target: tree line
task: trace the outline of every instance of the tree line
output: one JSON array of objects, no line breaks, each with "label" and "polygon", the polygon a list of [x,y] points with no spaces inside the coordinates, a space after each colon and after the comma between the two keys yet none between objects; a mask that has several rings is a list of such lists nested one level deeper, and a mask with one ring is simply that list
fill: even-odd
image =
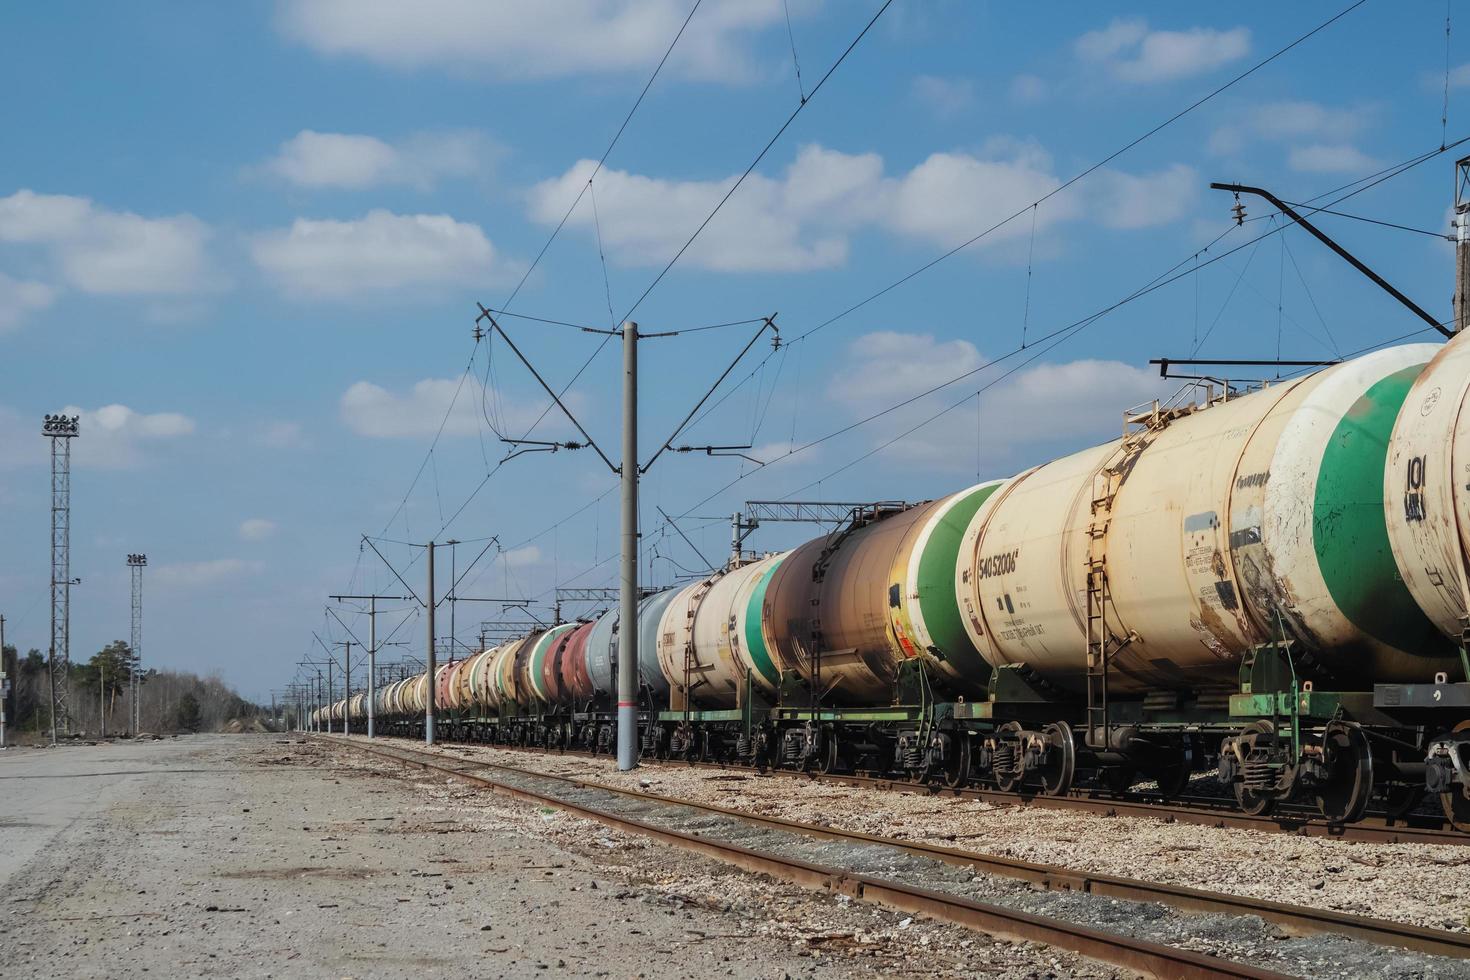
[{"label": "tree line", "polygon": [[[204,677],[185,671],[146,669],[139,677],[139,731],[160,734],[222,730],[233,721],[269,723],[270,711],[243,698],[216,676]],[[95,736],[105,731],[110,734],[126,733],[131,729],[130,675],[136,661],[128,643],[120,640],[108,644],[84,663],[71,662],[69,708],[73,733]],[[0,653],[0,663],[10,684],[4,707],[8,728],[14,736],[28,731],[48,738],[51,721],[50,673],[45,653],[33,648],[22,657],[14,646],[7,645]]]}]

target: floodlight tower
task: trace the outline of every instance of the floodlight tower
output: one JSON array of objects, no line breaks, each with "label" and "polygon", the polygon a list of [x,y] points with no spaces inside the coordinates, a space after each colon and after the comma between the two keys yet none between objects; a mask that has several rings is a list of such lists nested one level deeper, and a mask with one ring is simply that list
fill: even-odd
[{"label": "floodlight tower", "polygon": [[70,734],[69,702],[69,596],[71,583],[69,557],[71,440],[79,435],[79,416],[46,414],[43,421],[43,435],[51,440],[52,476],[52,568],[51,578],[52,634],[49,657],[52,710],[51,725],[51,742],[56,745],[59,733]]},{"label": "floodlight tower", "polygon": [[131,712],[131,730],[134,735],[141,731],[139,698],[142,637],[142,603],[143,569],[147,564],[147,556],[143,554],[129,554],[126,559],[131,575],[131,645],[132,663],[129,681]]}]

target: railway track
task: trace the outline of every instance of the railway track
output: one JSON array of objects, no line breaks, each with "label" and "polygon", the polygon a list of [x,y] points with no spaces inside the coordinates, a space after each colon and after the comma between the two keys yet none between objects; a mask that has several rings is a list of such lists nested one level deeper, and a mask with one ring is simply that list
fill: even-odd
[{"label": "railway track", "polygon": [[1258,967],[994,904],[747,848],[704,834],[681,831],[523,785],[527,781],[669,807],[678,807],[760,828],[824,840],[879,847],[1060,892],[1076,892],[1125,901],[1162,904],[1185,912],[1258,917],[1297,935],[1330,935],[1437,956],[1470,959],[1470,936],[1348,914],[980,854],[932,844],[886,838],[615,787],[595,782],[425,750],[366,743],[335,736],[319,736],[323,741],[476,784],[493,791],[566,810],[617,828],[660,840],[790,882],[960,924],[992,934],[1044,943],[1120,966],[1166,977],[1248,977],[1281,976]]},{"label": "railway track", "polygon": [[[1358,842],[1470,846],[1470,836],[1447,828],[1443,820],[1434,816],[1393,818],[1371,814],[1352,824],[1333,824],[1307,811],[1282,810],[1270,815],[1250,815],[1237,810],[1225,799],[1166,800],[1144,796],[1115,797],[1095,794],[1085,789],[1074,789],[1063,797],[976,787],[951,787],[857,774],[831,774],[770,768],[769,774],[830,784],[897,792],[977,800],[991,804],[1080,811],[1104,815],[1160,820],[1166,822],[1336,839]],[[606,759],[608,755],[573,749],[545,749],[537,747],[494,744],[488,747],[541,755],[551,754]],[[716,762],[641,758],[640,765],[728,770],[732,767]]]}]

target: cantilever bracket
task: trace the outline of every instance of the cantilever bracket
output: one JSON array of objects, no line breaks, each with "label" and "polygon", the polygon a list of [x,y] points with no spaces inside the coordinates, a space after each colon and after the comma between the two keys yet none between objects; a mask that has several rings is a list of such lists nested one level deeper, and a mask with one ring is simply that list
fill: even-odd
[{"label": "cantilever bracket", "polygon": [[[1424,321],[1447,338],[1452,338],[1456,335],[1439,321],[1327,235],[1287,204],[1270,192],[1262,188],[1240,184],[1212,182],[1210,188],[1229,191],[1237,195],[1244,193],[1262,197],[1281,212],[1298,224]],[[1238,212],[1237,220],[1243,220],[1243,214]]]}]

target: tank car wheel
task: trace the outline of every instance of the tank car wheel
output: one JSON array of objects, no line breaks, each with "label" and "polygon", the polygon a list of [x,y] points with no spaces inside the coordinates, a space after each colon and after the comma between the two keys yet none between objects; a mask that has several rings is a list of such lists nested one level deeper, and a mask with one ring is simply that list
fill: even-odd
[{"label": "tank car wheel", "polygon": [[1156,766],[1145,770],[1145,775],[1157,782],[1159,794],[1166,799],[1172,799],[1181,795],[1187,788],[1193,776],[1193,758],[1192,747],[1187,744],[1176,749],[1172,755],[1172,761],[1162,766]]},{"label": "tank car wheel", "polygon": [[1119,765],[1102,767],[1097,774],[1098,781],[1103,785],[1109,794],[1116,797],[1124,795],[1137,779],[1137,773],[1135,767],[1127,763]]},{"label": "tank car wheel", "polygon": [[1189,785],[1193,775],[1192,768],[1186,760],[1177,764],[1164,767],[1147,773],[1157,782],[1160,795],[1166,799],[1172,799],[1181,795]]},{"label": "tank car wheel", "polygon": [[1048,737],[1051,747],[1049,762],[1041,771],[1044,795],[1063,796],[1070,790],[1075,774],[1075,744],[1071,727],[1065,722],[1056,722],[1045,727],[1043,731]]},{"label": "tank car wheel", "polygon": [[1358,724],[1331,722],[1323,733],[1324,758],[1329,770],[1329,781],[1317,791],[1318,808],[1331,823],[1351,823],[1361,818],[1373,793],[1373,764],[1371,748],[1366,735]]},{"label": "tank car wheel", "polygon": [[[1470,834],[1470,798],[1465,797],[1465,787],[1455,784],[1448,791],[1440,793],[1441,806],[1447,821],[1458,831]],[[1470,730],[1470,721],[1465,721],[1456,725],[1452,730],[1452,734],[1462,735]]]},{"label": "tank car wheel", "polygon": [[1386,816],[1392,820],[1403,819],[1419,807],[1426,796],[1426,789],[1424,785],[1405,783],[1393,783],[1382,788],[1382,798]]},{"label": "tank car wheel", "polygon": [[954,740],[954,751],[943,772],[943,782],[946,787],[956,788],[966,785],[971,779],[972,751],[971,737],[966,734],[958,734]]},{"label": "tank car wheel", "polygon": [[708,762],[710,758],[710,737],[708,731],[698,730],[692,734],[690,744],[684,754],[686,762],[691,765]]},{"label": "tank car wheel", "polygon": [[822,743],[818,749],[816,755],[815,770],[821,775],[829,775],[839,769],[840,747],[837,735],[831,728],[824,728],[822,732]]}]

